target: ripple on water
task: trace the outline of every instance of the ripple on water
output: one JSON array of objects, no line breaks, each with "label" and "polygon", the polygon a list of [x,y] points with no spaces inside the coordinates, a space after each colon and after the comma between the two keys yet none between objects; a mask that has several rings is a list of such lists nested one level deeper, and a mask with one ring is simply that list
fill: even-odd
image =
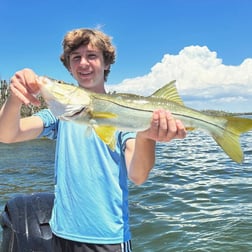
[{"label": "ripple on water", "polygon": [[248,134],[242,141],[245,157],[245,161],[242,165],[232,162],[209,137],[200,138],[196,135],[182,141],[176,141],[176,144],[161,144],[157,146],[157,165],[150,175],[150,180],[140,187],[130,186],[131,218],[133,230],[133,243],[136,251],[243,251],[250,251],[252,247],[251,235],[252,231],[252,204],[251,200],[252,190],[252,161],[251,140],[252,134]]},{"label": "ripple on water", "polygon": [[[203,133],[192,132],[183,141],[177,140],[167,144],[157,144],[157,152],[156,165],[146,183],[139,187],[129,183],[129,190],[130,218],[132,230],[134,251],[140,252],[193,251],[226,251],[230,252],[245,251],[251,251],[252,245],[251,235],[252,231],[252,203],[251,199],[252,191],[252,133],[246,134],[241,140],[245,156],[245,162],[241,165],[232,162],[220,149],[211,138]],[[2,208],[6,201],[18,193],[27,193],[39,191],[53,191],[53,181],[54,143],[50,141],[31,141],[33,142],[11,145],[0,145],[1,158],[0,163],[0,174],[1,204]]]}]

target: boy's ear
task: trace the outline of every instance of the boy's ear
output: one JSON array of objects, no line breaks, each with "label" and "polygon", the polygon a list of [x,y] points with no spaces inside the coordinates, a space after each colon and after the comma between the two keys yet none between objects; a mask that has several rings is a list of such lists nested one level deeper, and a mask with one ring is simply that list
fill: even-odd
[{"label": "boy's ear", "polygon": [[107,70],[109,70],[110,66],[110,64],[106,64],[108,65],[105,65],[104,69]]},{"label": "boy's ear", "polygon": [[71,67],[69,66],[67,69],[72,76],[72,74]]}]

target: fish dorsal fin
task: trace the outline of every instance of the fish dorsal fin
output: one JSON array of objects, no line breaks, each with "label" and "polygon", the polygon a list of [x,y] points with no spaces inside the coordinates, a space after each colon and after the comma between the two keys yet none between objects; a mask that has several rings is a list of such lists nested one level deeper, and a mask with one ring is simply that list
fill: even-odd
[{"label": "fish dorsal fin", "polygon": [[159,89],[153,93],[150,97],[160,98],[169,100],[173,102],[175,102],[181,105],[185,105],[184,104],[179,94],[178,93],[177,89],[175,85],[176,80],[174,80]]}]

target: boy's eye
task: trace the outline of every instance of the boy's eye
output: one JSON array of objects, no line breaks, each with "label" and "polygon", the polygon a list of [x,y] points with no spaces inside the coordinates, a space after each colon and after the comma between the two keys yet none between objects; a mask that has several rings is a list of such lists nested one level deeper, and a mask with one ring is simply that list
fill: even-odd
[{"label": "boy's eye", "polygon": [[76,56],[72,56],[71,58],[73,61],[77,61],[80,60],[81,56],[75,55]]},{"label": "boy's eye", "polygon": [[92,53],[93,54],[89,54],[88,57],[90,59],[94,59],[98,56],[96,54]]},{"label": "boy's eye", "polygon": [[78,55],[79,54],[74,54],[70,55],[70,60],[76,62],[82,61],[81,60],[83,56],[86,60],[95,60],[98,56],[98,54],[96,53],[91,52],[93,53],[89,53],[84,56]]}]

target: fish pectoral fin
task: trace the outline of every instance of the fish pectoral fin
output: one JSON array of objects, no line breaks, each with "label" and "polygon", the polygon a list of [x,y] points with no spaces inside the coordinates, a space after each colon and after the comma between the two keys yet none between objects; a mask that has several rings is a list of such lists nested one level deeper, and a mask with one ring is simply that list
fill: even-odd
[{"label": "fish pectoral fin", "polygon": [[153,93],[150,97],[154,97],[159,98],[166,99],[173,102],[177,103],[181,105],[184,105],[183,101],[180,96],[177,90],[175,83],[176,81],[174,80],[169,83],[165,85]]},{"label": "fish pectoral fin", "polygon": [[116,118],[117,116],[116,114],[109,112],[99,112],[95,111],[97,112],[92,112],[92,118]]},{"label": "fish pectoral fin", "polygon": [[108,125],[95,125],[93,127],[96,133],[102,141],[110,147],[110,149],[114,151],[115,149],[116,142],[115,137],[116,127]]}]

